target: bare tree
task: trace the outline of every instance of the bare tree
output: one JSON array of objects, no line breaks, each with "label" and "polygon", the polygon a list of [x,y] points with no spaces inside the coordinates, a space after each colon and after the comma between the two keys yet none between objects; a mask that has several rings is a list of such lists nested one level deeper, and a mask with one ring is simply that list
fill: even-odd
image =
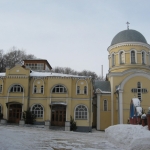
[{"label": "bare tree", "polygon": [[6,67],[10,67],[10,68],[14,67],[16,63],[23,63],[21,62],[25,59],[32,59],[36,58],[35,56],[31,54],[27,55],[25,51],[25,50],[22,49],[22,50],[15,48],[17,47],[13,47],[5,54],[4,55],[2,50],[0,50],[0,64],[1,62],[0,68],[0,72],[4,72]]}]

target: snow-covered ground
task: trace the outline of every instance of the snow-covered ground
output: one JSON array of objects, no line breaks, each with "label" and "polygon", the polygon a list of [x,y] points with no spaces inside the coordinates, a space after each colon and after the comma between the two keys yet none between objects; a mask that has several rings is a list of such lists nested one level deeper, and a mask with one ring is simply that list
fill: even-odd
[{"label": "snow-covered ground", "polygon": [[106,137],[105,136],[105,132],[102,132],[94,130],[92,133],[85,133],[61,131],[50,130],[42,128],[29,127],[9,126],[11,125],[3,126],[1,124],[0,129],[0,150],[121,150],[119,147],[114,145],[107,141]]},{"label": "snow-covered ground", "polygon": [[105,130],[106,136],[109,138],[106,138],[114,144],[117,144],[119,147],[128,150],[150,150],[150,131],[148,130],[148,126],[142,127],[144,126],[138,125],[129,125],[125,124],[123,125],[119,125],[111,126]]},{"label": "snow-covered ground", "polygon": [[88,133],[60,131],[51,130],[43,128],[39,128],[34,126],[24,127],[17,126],[11,125],[0,125],[0,150],[150,150],[150,132],[147,128],[147,126],[143,127],[139,125],[117,125],[107,128],[105,132],[93,130],[93,132],[92,133]]}]

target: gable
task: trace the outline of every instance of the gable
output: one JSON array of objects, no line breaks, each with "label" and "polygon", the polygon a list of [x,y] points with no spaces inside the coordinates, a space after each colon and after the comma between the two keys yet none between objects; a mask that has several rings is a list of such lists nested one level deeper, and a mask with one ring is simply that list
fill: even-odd
[{"label": "gable", "polygon": [[26,68],[24,68],[21,66],[18,65],[10,69],[6,69],[6,76],[9,75],[24,75],[29,76],[30,72],[30,70]]}]

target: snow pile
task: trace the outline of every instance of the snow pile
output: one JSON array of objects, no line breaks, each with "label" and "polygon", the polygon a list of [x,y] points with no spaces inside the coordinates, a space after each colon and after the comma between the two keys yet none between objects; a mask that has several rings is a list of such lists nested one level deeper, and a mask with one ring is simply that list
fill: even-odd
[{"label": "snow pile", "polygon": [[140,125],[127,125],[123,124],[125,125],[117,125],[108,127],[105,131],[107,136],[108,140],[117,145],[120,147],[124,148],[128,150],[146,150],[150,149],[150,131],[149,131],[147,126],[145,127],[144,127]]}]

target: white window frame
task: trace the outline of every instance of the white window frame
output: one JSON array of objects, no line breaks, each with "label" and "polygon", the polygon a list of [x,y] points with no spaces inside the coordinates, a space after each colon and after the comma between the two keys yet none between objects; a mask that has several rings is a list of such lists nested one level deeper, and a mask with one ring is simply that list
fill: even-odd
[{"label": "white window frame", "polygon": [[[108,100],[104,99],[103,104],[103,111],[107,111],[108,111]],[[106,110],[105,109],[105,101],[107,105],[106,106]]]},{"label": "white window frame", "polygon": [[112,66],[111,64],[112,67],[115,66],[115,54],[113,52],[111,56],[111,60]]},{"label": "white window frame", "polygon": [[[40,78],[38,78],[34,80],[33,84],[33,88],[32,93],[35,94],[44,94],[44,80]],[[40,87],[38,86],[37,82],[39,79],[41,83],[42,83]],[[43,85],[43,92],[41,92],[41,88]],[[36,87],[36,93],[35,90],[35,85]]]},{"label": "white window frame", "polygon": [[146,53],[147,52],[143,51],[141,53],[141,60],[142,64],[146,64]]},{"label": "white window frame", "polygon": [[[130,63],[132,64],[136,64],[137,62],[137,51],[133,49],[130,51]],[[132,62],[132,50],[134,52],[135,56],[134,57],[135,59],[134,60],[136,61]]]},{"label": "white window frame", "polygon": [[125,62],[125,53],[122,49],[119,53],[119,64],[124,64]]},{"label": "white window frame", "polygon": [[[87,106],[83,105],[84,104],[80,104],[76,106],[74,110],[74,119],[77,120],[88,120],[89,116],[89,114]],[[81,111],[81,118],[76,117],[76,113],[77,111],[76,110],[79,106],[80,108],[82,106],[86,108],[86,109],[87,110],[83,112]],[[85,117],[83,118],[82,119],[82,115],[86,112],[86,119]],[[80,111],[78,112],[79,114],[80,112]],[[81,109],[82,109],[83,108],[81,108]]]},{"label": "white window frame", "polygon": [[[9,92],[13,93],[20,92],[18,93],[23,93],[24,91],[23,87],[21,86],[22,85],[16,84],[12,86],[11,87],[9,91]],[[19,89],[19,90],[18,91],[18,89]]]},{"label": "white window frame", "polygon": [[84,86],[84,94],[87,94],[87,86]]},{"label": "white window frame", "polygon": [[[67,88],[64,85],[59,84],[54,86],[55,86],[52,88],[52,92],[53,94],[56,93],[57,94],[57,93],[62,93],[63,94],[63,93],[67,93]],[[55,89],[55,90],[54,89]],[[54,90],[54,91],[53,90]],[[58,90],[58,91],[57,91]],[[62,90],[62,91],[61,90]]]},{"label": "white window frame", "polygon": [[[36,115],[36,118],[43,118],[44,117],[44,107],[41,104],[35,104],[31,107],[31,112],[32,112],[32,114],[35,114]],[[37,105],[38,107],[37,108],[42,108],[42,110],[33,110],[34,107]],[[35,112],[37,112],[37,114],[40,115],[38,116],[35,114]],[[40,113],[38,113],[39,111]],[[41,112],[43,112],[42,114]],[[40,106],[40,107],[39,107]],[[34,112],[34,113],[33,112]],[[40,113],[41,113],[41,114]]]}]

